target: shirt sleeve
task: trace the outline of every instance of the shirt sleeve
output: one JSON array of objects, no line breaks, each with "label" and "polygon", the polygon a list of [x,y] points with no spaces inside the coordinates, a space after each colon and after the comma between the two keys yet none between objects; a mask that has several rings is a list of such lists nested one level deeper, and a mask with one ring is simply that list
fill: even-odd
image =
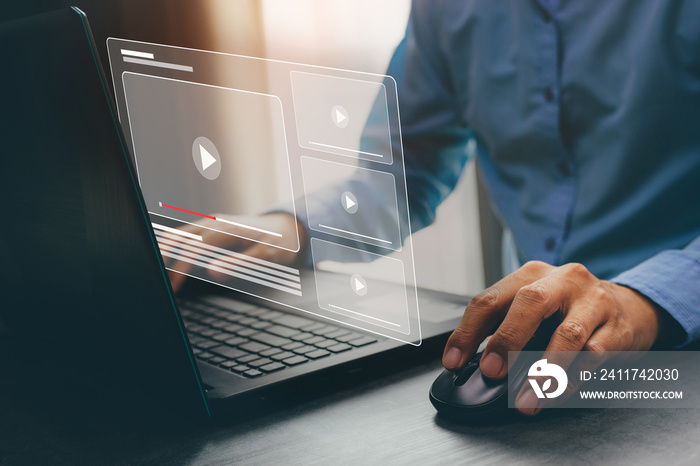
[{"label": "shirt sleeve", "polygon": [[[390,63],[387,74],[396,80],[400,112],[404,162],[412,229],[416,231],[433,223],[437,206],[452,192],[469,157],[466,146],[473,135],[460,115],[465,104],[459,98],[449,61],[444,56],[444,42],[449,39],[441,27],[441,2],[413,1],[405,38],[398,47]],[[364,139],[370,143],[372,125],[368,124]]]},{"label": "shirt sleeve", "polygon": [[700,339],[700,236],[683,249],[663,251],[633,268],[624,272],[610,281],[628,287],[640,293],[662,308],[673,318],[678,322],[685,332],[685,336],[678,346],[683,346],[695,340]]}]

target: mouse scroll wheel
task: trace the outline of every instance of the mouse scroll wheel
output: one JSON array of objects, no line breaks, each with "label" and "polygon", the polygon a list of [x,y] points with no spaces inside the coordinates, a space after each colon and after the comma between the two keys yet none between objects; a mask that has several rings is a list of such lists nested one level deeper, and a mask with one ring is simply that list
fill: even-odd
[{"label": "mouse scroll wheel", "polygon": [[479,367],[479,365],[482,353],[479,353],[466,363],[467,364],[457,371],[456,370],[455,377],[452,383],[456,386],[460,386],[464,384]]}]

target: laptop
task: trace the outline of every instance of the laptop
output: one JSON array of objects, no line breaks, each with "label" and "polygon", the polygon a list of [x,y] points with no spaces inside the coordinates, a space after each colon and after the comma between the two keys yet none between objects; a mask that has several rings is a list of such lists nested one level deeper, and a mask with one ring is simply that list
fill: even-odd
[{"label": "laptop", "polygon": [[[0,76],[2,98],[0,138],[3,142],[3,181],[0,185],[5,220],[0,235],[0,288],[3,297],[2,318],[10,328],[41,337],[53,348],[88,359],[94,367],[147,390],[185,415],[211,416],[218,404],[238,399],[241,395],[347,366],[381,365],[385,355],[414,344],[442,340],[456,326],[467,298],[429,290],[415,291],[403,283],[382,284],[373,277],[320,267],[340,248],[351,248],[349,238],[334,238],[325,231],[314,235],[313,259],[299,269],[283,270],[281,265],[240,258],[247,273],[235,275],[236,263],[227,264],[227,282],[206,281],[206,266],[189,268],[192,277],[181,294],[173,293],[164,259],[172,266],[172,257],[191,258],[216,252],[211,246],[183,236],[181,227],[195,217],[184,211],[158,212],[144,183],[146,162],[138,168],[141,143],[136,144],[135,126],[120,124],[113,91],[123,106],[128,98],[120,83],[107,81],[85,14],[75,7],[0,25],[0,54],[5,65]],[[396,338],[402,324],[388,321],[381,325],[377,316],[323,306],[348,293],[347,287],[359,298],[368,289],[398,290],[417,312],[406,338]],[[110,55],[117,49],[122,63],[152,69],[164,51],[168,47],[111,41]],[[199,175],[217,161],[216,149],[201,141],[191,149]],[[310,286],[312,293],[302,286],[273,290],[269,277],[257,284],[250,276],[276,273]],[[303,163],[325,166],[345,154],[336,150]],[[314,84],[310,69],[296,69],[299,89]],[[337,128],[349,116],[345,108],[335,108]],[[350,210],[358,199],[346,196],[344,206]],[[131,69],[132,79],[150,75]],[[315,131],[313,125],[296,133]],[[413,266],[403,261],[403,272]],[[190,247],[196,255],[181,252]]]}]

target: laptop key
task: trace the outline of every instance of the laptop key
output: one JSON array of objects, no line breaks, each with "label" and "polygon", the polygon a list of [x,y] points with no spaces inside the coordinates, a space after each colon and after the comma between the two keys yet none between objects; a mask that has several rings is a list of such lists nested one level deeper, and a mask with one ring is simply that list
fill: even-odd
[{"label": "laptop key", "polygon": [[240,345],[239,348],[252,353],[258,353],[262,351],[266,350],[270,348],[270,346],[257,342],[251,341],[251,342],[244,344]]},{"label": "laptop key", "polygon": [[227,359],[219,356],[215,356],[215,357],[209,359],[207,362],[211,364],[219,364],[224,362]]},{"label": "laptop key", "polygon": [[241,319],[238,323],[241,325],[250,326],[255,323],[259,322],[260,320],[254,317],[247,317],[243,319]]},{"label": "laptop key", "polygon": [[228,369],[233,367],[239,365],[238,362],[234,361],[225,361],[219,364],[220,366]]},{"label": "laptop key", "polygon": [[314,344],[328,340],[323,337],[315,335],[311,337],[303,340],[302,343],[307,344]]},{"label": "laptop key", "polygon": [[256,377],[262,375],[262,372],[256,369],[251,369],[243,373],[243,375],[244,375],[251,378]]},{"label": "laptop key", "polygon": [[236,312],[243,314],[247,314],[253,316],[261,310],[263,311],[267,310],[260,307],[250,303],[245,303],[242,301],[236,301],[228,305]]},{"label": "laptop key", "polygon": [[250,339],[272,346],[276,346],[280,347],[291,342],[292,341],[288,339],[267,333],[261,332],[250,336]]},{"label": "laptop key", "polygon": [[304,356],[298,355],[297,356],[293,356],[293,357],[282,360],[283,363],[289,366],[294,366],[308,361],[309,359]]},{"label": "laptop key", "polygon": [[225,326],[220,330],[222,330],[230,333],[234,333],[236,332],[243,329],[244,328],[240,325],[236,324],[229,324]]},{"label": "laptop key", "polygon": [[239,364],[230,368],[229,370],[234,371],[232,372],[242,373],[251,369],[247,366],[243,364]]},{"label": "laptop key", "polygon": [[207,339],[203,337],[195,335],[191,336],[189,336],[189,340],[192,345],[196,345],[198,343],[205,341],[207,341]]},{"label": "laptop key", "polygon": [[229,347],[231,346],[222,345],[217,347],[209,349],[210,352],[215,354],[219,356],[222,356],[227,359],[237,359],[243,356],[247,356],[249,353],[240,349]]},{"label": "laptop key", "polygon": [[348,344],[344,343],[338,343],[338,344],[331,346],[327,347],[326,349],[331,352],[336,353],[343,352],[351,349],[353,347]]},{"label": "laptop key", "polygon": [[216,334],[221,332],[218,329],[208,328],[204,330],[199,332],[198,333],[202,336],[208,337]]},{"label": "laptop key", "polygon": [[208,350],[210,348],[215,346],[220,345],[220,343],[216,341],[209,340],[206,340],[193,344],[197,347],[204,350]]},{"label": "laptop key", "polygon": [[304,346],[301,342],[291,342],[291,343],[284,345],[281,348],[285,350],[292,350],[299,347]]},{"label": "laptop key", "polygon": [[224,332],[222,333],[216,334],[211,336],[210,338],[213,340],[217,341],[222,342],[230,338],[230,334]]},{"label": "laptop key", "polygon": [[262,358],[249,362],[246,364],[254,368],[257,368],[262,366],[273,362],[271,359],[267,358]]},{"label": "laptop key", "polygon": [[318,359],[327,356],[331,354],[330,352],[322,349],[317,349],[317,350],[310,352],[304,354],[304,357],[312,359]]},{"label": "laptop key", "polygon": [[303,332],[292,336],[291,338],[294,340],[299,341],[305,340],[305,339],[313,337],[314,335],[310,333]]},{"label": "laptop key", "polygon": [[293,328],[298,329],[309,326],[317,322],[304,318],[293,315],[285,315],[277,319],[275,319],[275,323],[289,327]]},{"label": "laptop key", "polygon": [[334,345],[338,343],[334,340],[330,339],[323,339],[325,340],[314,343],[315,346],[319,348],[326,348]]},{"label": "laptop key", "polygon": [[327,326],[328,325],[320,322],[314,322],[310,324],[300,328],[299,330],[301,330],[307,332],[312,332],[315,330],[320,329]]},{"label": "laptop key", "polygon": [[202,352],[195,357],[198,359],[203,360],[207,360],[213,357],[214,357],[214,355],[208,352]]},{"label": "laptop key", "polygon": [[336,337],[335,338],[337,341],[346,343],[352,340],[363,337],[363,335],[359,333],[355,332],[350,332],[349,334]]},{"label": "laptop key", "polygon": [[258,321],[250,325],[251,328],[259,329],[263,329],[272,325],[273,325],[271,322],[267,321]]},{"label": "laptop key", "polygon": [[229,324],[227,321],[221,320],[210,324],[210,326],[217,329],[221,329]]},{"label": "laptop key", "polygon": [[281,361],[295,356],[295,354],[291,352],[285,351],[284,352],[278,353],[271,356],[270,355],[271,359],[278,361]]},{"label": "laptop key", "polygon": [[221,318],[225,318],[228,314],[229,316],[229,311],[221,309],[213,308],[211,308],[211,313],[217,317]]},{"label": "laptop key", "polygon": [[260,359],[260,356],[256,354],[248,354],[248,355],[237,358],[236,359],[238,362],[243,363],[248,363],[255,360]]},{"label": "laptop key", "polygon": [[258,332],[257,330],[249,328],[244,328],[244,329],[237,331],[236,334],[243,337],[247,337]]},{"label": "laptop key", "polygon": [[349,330],[341,329],[339,329],[334,332],[327,333],[323,335],[327,338],[334,338],[351,333]]},{"label": "laptop key", "polygon": [[273,326],[266,328],[265,331],[279,336],[287,338],[300,333],[298,330],[278,325],[273,325]]},{"label": "laptop key", "polygon": [[277,362],[272,362],[272,363],[259,367],[259,370],[266,373],[273,372],[278,370],[283,369],[286,367],[284,364]]},{"label": "laptop key", "polygon": [[326,334],[334,332],[338,330],[339,330],[339,328],[334,326],[328,325],[324,325],[324,326],[313,330],[310,332],[316,335],[322,336],[326,336]]},{"label": "laptop key", "polygon": [[201,317],[211,317],[211,314],[212,308],[206,305],[207,304],[197,303],[192,303],[189,307],[193,310]]},{"label": "laptop key", "polygon": [[271,348],[260,352],[259,354],[266,357],[274,355],[282,352],[283,351],[279,348],[273,347]]},{"label": "laptop key", "polygon": [[241,312],[250,316],[254,316],[257,317],[264,313],[268,312],[268,310],[254,305],[247,305],[244,309],[240,309],[240,313]]},{"label": "laptop key", "polygon": [[231,346],[236,346],[249,342],[250,340],[246,338],[240,337],[233,337],[224,341],[225,344]]},{"label": "laptop key", "polygon": [[230,313],[224,318],[229,322],[233,323],[237,323],[241,320],[246,318],[246,316],[244,315],[234,313]]},{"label": "laptop key", "polygon": [[367,345],[372,343],[377,342],[377,339],[369,336],[363,336],[363,337],[349,341],[348,343],[351,345],[355,347],[359,347]]},{"label": "laptop key", "polygon": [[305,345],[298,348],[291,350],[295,353],[300,354],[304,354],[317,349],[313,346],[307,345]]},{"label": "laptop key", "polygon": [[269,311],[256,316],[259,318],[265,320],[274,320],[280,317],[285,315],[284,313],[277,311]]},{"label": "laptop key", "polygon": [[206,326],[206,325],[202,323],[202,320],[208,318],[208,316],[201,314],[193,314],[188,318],[188,322],[194,323],[198,325]]}]

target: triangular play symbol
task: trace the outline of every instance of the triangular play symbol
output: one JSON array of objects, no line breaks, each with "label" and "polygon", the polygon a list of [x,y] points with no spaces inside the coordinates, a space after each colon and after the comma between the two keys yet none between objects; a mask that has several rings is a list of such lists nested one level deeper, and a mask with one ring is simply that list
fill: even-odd
[{"label": "triangular play symbol", "polygon": [[335,112],[336,119],[336,123],[339,123],[346,119],[346,117],[340,110],[336,109]]},{"label": "triangular play symbol", "polygon": [[202,164],[202,170],[206,170],[208,168],[217,161],[200,143],[199,149],[200,147],[200,153]]},{"label": "triangular play symbol", "polygon": [[355,278],[354,281],[354,285],[355,291],[359,291],[365,288],[365,284],[364,286],[361,281],[357,278]]},{"label": "triangular play symbol", "polygon": [[356,205],[356,201],[355,203],[350,197],[346,195],[345,198],[345,208],[348,209]]}]

